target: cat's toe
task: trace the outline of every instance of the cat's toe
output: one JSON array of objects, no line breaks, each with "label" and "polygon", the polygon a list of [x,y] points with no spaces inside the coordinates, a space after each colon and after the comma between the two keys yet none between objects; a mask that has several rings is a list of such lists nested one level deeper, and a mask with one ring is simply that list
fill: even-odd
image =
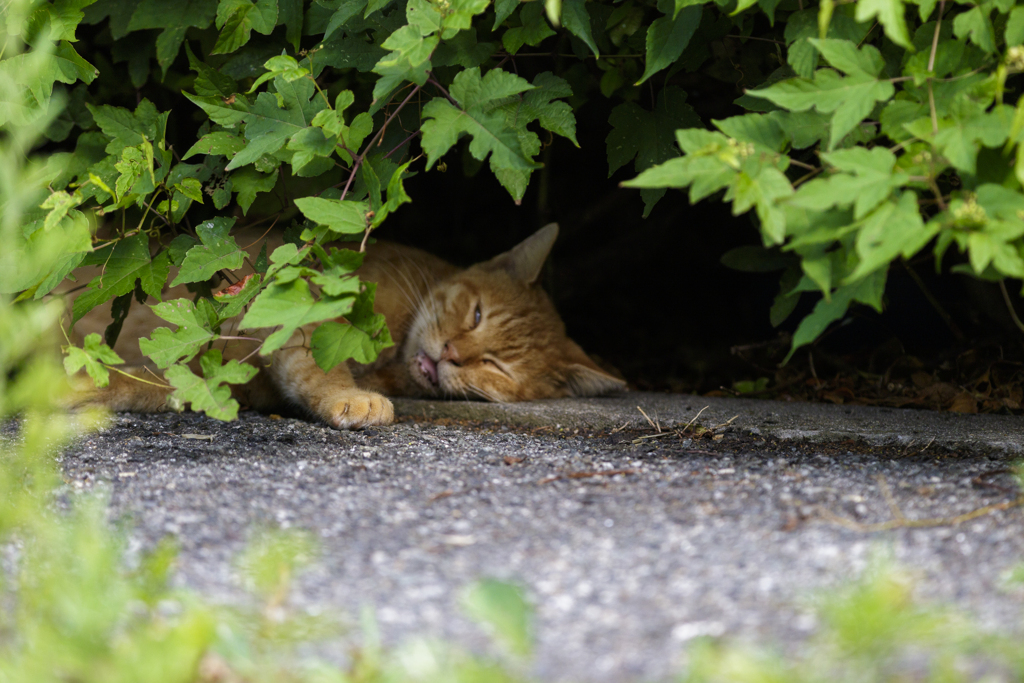
[{"label": "cat's toe", "polygon": [[355,391],[349,392],[334,404],[326,421],[332,426],[339,429],[358,429],[369,426],[380,426],[392,424],[394,417],[394,410],[391,401],[382,395],[372,392]]}]

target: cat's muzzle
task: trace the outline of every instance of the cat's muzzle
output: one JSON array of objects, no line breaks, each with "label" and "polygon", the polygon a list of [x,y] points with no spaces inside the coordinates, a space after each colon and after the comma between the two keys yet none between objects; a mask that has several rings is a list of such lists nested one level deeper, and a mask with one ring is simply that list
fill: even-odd
[{"label": "cat's muzzle", "polygon": [[429,381],[432,386],[438,386],[438,374],[437,365],[435,361],[427,355],[424,351],[420,350],[415,356],[416,365],[424,377]]}]

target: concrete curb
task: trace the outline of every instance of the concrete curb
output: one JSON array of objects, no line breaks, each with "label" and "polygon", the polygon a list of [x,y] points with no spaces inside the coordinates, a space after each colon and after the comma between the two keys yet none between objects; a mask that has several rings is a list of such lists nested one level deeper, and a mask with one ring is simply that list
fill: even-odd
[{"label": "concrete curb", "polygon": [[707,427],[717,425],[737,416],[731,425],[742,430],[778,439],[825,441],[860,439],[869,443],[926,446],[949,449],[1017,454],[1024,452],[1024,416],[974,415],[917,410],[791,402],[737,398],[712,398],[689,395],[631,392],[613,397],[585,399],[564,399],[508,404],[461,401],[394,400],[396,416],[411,418],[447,418],[482,422],[493,421],[521,427],[550,426],[565,429],[613,429],[621,426],[642,427],[648,424],[638,407],[665,427],[687,424],[705,405],[698,422]]}]

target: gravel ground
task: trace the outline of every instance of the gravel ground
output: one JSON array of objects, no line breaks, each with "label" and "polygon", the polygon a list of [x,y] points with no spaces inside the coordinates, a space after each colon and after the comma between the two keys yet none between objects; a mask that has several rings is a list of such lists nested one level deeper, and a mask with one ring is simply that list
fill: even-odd
[{"label": "gravel ground", "polygon": [[702,634],[723,634],[765,643],[798,644],[816,629],[812,597],[862,571],[876,551],[889,552],[915,575],[921,599],[955,605],[985,629],[1024,632],[1024,586],[1006,581],[1010,571],[1024,561],[1024,512],[1016,506],[954,526],[873,532],[849,527],[893,519],[892,501],[907,518],[949,517],[1015,498],[1011,456],[995,451],[869,445],[857,441],[817,444],[729,430],[719,440],[672,437],[637,440],[652,430],[594,431],[470,424],[452,420],[406,421],[387,428],[342,433],[313,423],[244,413],[237,422],[224,424],[196,415],[119,415],[107,431],[84,439],[61,458],[69,489],[108,489],[113,518],[127,518],[132,550],[150,547],[170,533],[182,546],[176,580],[219,602],[246,601],[233,563],[255,530],[270,526],[308,529],[321,539],[322,554],[298,580],[293,600],[299,609],[348,615],[354,624],[363,605],[373,606],[387,644],[425,633],[484,650],[487,638],[458,610],[459,591],[477,577],[491,576],[522,583],[537,610],[538,649],[532,673],[542,681],[629,681],[662,679],[677,670],[686,642]]}]

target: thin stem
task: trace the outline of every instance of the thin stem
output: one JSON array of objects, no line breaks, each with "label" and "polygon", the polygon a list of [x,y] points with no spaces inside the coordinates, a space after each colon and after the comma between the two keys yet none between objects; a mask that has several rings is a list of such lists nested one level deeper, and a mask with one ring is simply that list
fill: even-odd
[{"label": "thin stem", "polygon": [[802,168],[813,171],[818,171],[822,170],[818,167],[790,158],[790,164]]},{"label": "thin stem", "polygon": [[763,38],[755,36],[746,36],[735,34],[727,34],[723,37],[730,37],[743,39],[748,40],[755,40],[765,42],[775,43],[776,44],[785,45],[785,42],[773,39]]},{"label": "thin stem", "polygon": [[385,159],[389,157],[401,148],[415,137],[421,133],[421,130],[416,130],[404,140],[400,143],[394,148],[386,154],[384,156]]},{"label": "thin stem", "polygon": [[264,340],[257,338],[245,336],[220,335],[217,339],[224,340],[228,340],[251,341],[256,342],[262,344]]},{"label": "thin stem", "polygon": [[1018,316],[1010,299],[1004,280],[1000,280],[999,285],[1006,305],[1012,319],[1016,326],[1024,333],[1024,325]]},{"label": "thin stem", "polygon": [[431,75],[428,79],[428,82],[435,86],[437,88],[444,94],[446,98],[450,100],[453,105],[459,106],[459,104],[441,84]]},{"label": "thin stem", "polygon": [[[938,18],[933,36],[933,39],[927,67],[928,72],[933,72],[934,65],[940,33],[943,13],[944,15],[945,0],[941,0]],[[928,85],[929,103],[933,134],[938,135],[938,124],[936,107],[935,103],[932,79],[928,78]]]}]

